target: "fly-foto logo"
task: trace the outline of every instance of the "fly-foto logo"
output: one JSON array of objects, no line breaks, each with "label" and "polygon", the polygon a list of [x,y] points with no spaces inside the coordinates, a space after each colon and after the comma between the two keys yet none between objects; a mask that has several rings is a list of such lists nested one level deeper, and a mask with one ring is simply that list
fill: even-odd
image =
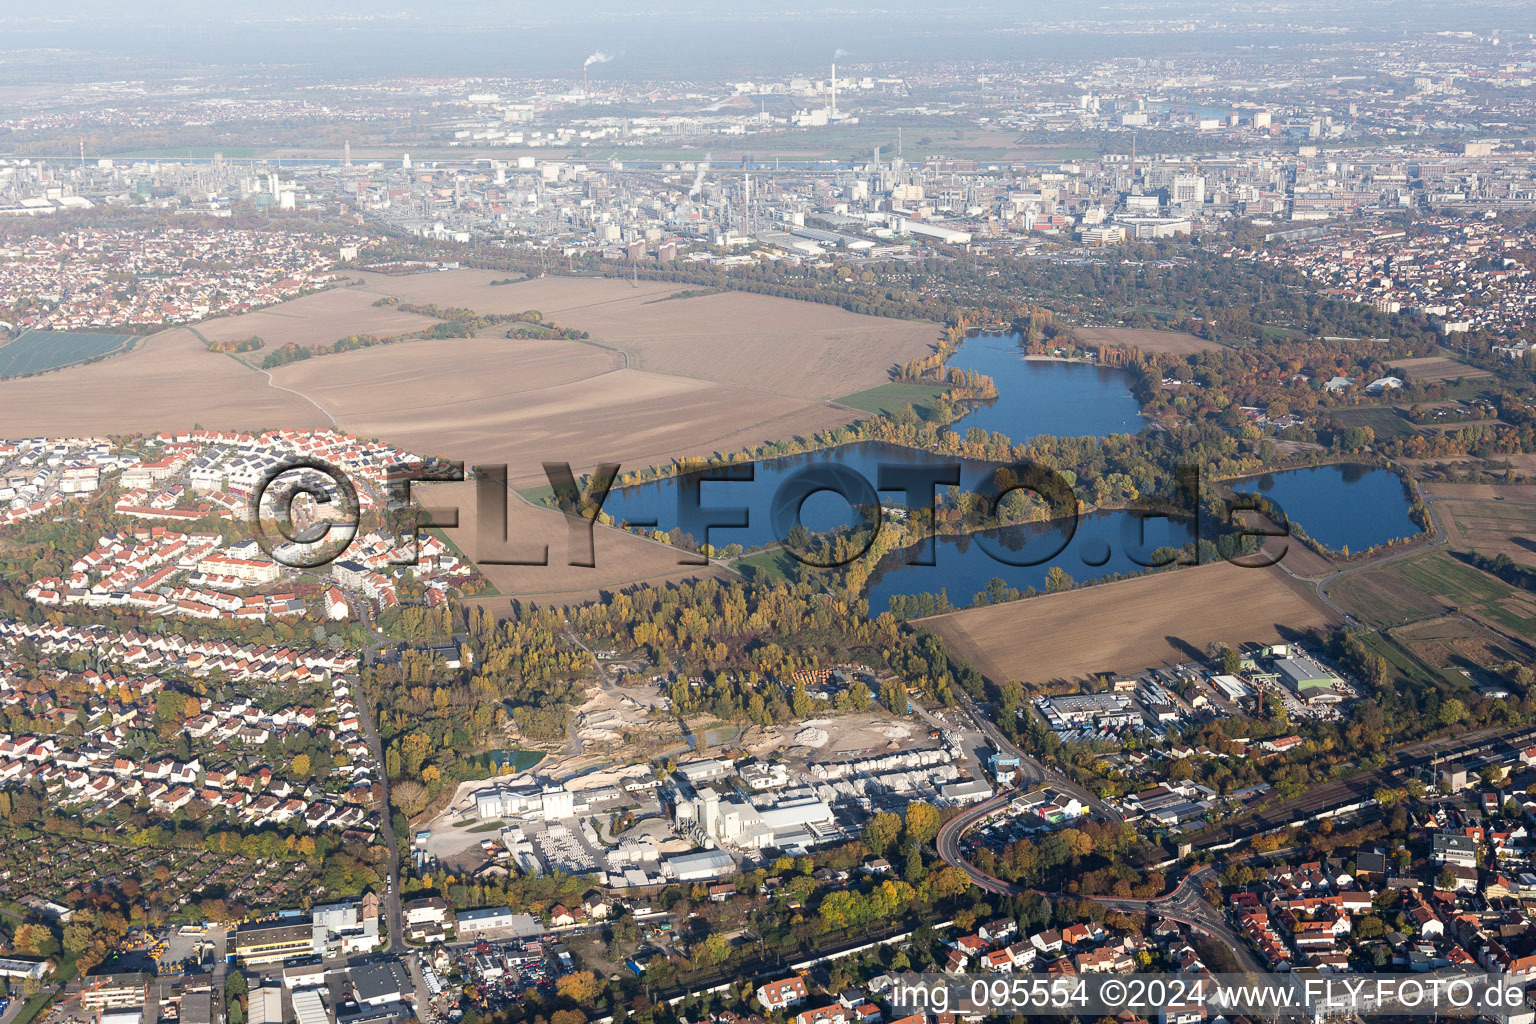
[{"label": "fly-foto logo", "polygon": [[[754,463],[680,463],[675,483],[677,529],[708,552],[713,531],[745,528],[756,511],[766,515],[778,547],[803,565],[819,569],[841,568],[872,550],[887,514],[881,494],[892,494],[905,513],[935,522],[941,488],[954,492],[962,480],[959,461],[879,463],[874,482],[855,468],[832,461],[812,462],[779,480],[766,507],[704,504],[704,484],[750,483],[756,478]],[[362,524],[362,505],[356,485],[344,469],[317,459],[294,459],[271,468],[253,494],[248,508],[257,541],[272,560],[293,568],[314,569],[343,558]],[[1122,520],[1121,541],[1127,558],[1147,569],[1191,560],[1168,548],[1149,549],[1144,528],[1150,519],[1182,519],[1193,523],[1195,559],[1199,558],[1201,531],[1213,529],[1235,539],[1222,556],[1242,567],[1261,568],[1279,563],[1288,548],[1265,549],[1264,540],[1289,537],[1288,523],[1274,504],[1241,492],[1219,503],[1222,516],[1214,525],[1202,500],[1199,466],[1179,467],[1168,499],[1139,497]],[[996,518],[1009,495],[1027,493],[1043,506],[1054,536],[1052,542],[1023,548],[1004,542],[996,530],[975,530],[975,543],[1001,566],[1040,566],[1058,558],[1073,540],[1084,509],[1067,474],[1037,463],[1024,461],[995,467],[969,495],[967,504]],[[438,460],[386,467],[384,505],[397,538],[390,564],[414,565],[419,530],[459,527],[459,507],[418,507],[412,484],[465,481],[464,464]],[[476,533],[468,556],[479,565],[549,566],[550,546],[510,535],[508,513],[510,485],[507,464],[474,465]],[[621,466],[602,463],[582,483],[567,463],[545,462],[542,467],[556,506],[567,518],[566,566],[596,567],[594,530]],[[846,501],[858,522],[844,530],[848,543],[821,545],[802,522],[802,511],[811,496],[830,492]],[[907,564],[931,566],[935,564],[935,533],[931,530],[904,553]],[[1086,565],[1101,565],[1109,556],[1102,541],[1081,555]],[[680,549],[678,565],[707,565],[708,556]],[[656,527],[656,519],[626,521],[630,527]],[[1264,512],[1264,518],[1250,521],[1238,517],[1244,512]]]}]

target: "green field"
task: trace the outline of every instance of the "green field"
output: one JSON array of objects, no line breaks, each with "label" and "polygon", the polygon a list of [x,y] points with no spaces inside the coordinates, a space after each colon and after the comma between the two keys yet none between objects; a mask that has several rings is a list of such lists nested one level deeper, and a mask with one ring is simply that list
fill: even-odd
[{"label": "green field", "polygon": [[1370,427],[1378,438],[1406,437],[1419,433],[1414,425],[1392,408],[1384,406],[1343,409],[1330,412],[1328,417],[1336,424],[1343,427],[1356,426]]},{"label": "green field", "polygon": [[1404,560],[1399,571],[1404,582],[1419,591],[1440,596],[1457,606],[1469,609],[1518,636],[1536,636],[1536,600],[1499,579],[1462,562],[1446,552],[1437,552],[1428,555]]},{"label": "green field", "polygon": [[1271,340],[1277,339],[1286,340],[1291,340],[1305,337],[1305,333],[1294,328],[1267,325],[1253,322],[1252,326],[1255,331],[1264,337]]},{"label": "green field", "polygon": [[1389,670],[1396,678],[1399,686],[1406,685],[1416,688],[1433,688],[1447,679],[1423,664],[1410,653],[1389,637],[1381,633],[1371,632],[1359,634],[1360,639],[1369,652],[1382,656],[1388,664]]},{"label": "green field", "polygon": [[893,415],[909,404],[915,409],[931,407],[932,403],[948,389],[942,385],[916,382],[892,382],[836,399],[837,403],[876,415]]},{"label": "green field", "polygon": [[131,348],[138,336],[128,334],[33,330],[0,347],[0,378],[32,375],[68,366]]},{"label": "green field", "polygon": [[1396,561],[1376,569],[1369,569],[1346,576],[1329,591],[1335,601],[1361,621],[1378,629],[1440,614],[1452,606],[1470,611],[1519,636],[1536,636],[1536,599],[1465,563],[1446,551],[1436,550]]},{"label": "green field", "polygon": [[794,577],[800,564],[779,548],[741,557],[734,565],[752,583],[773,583],[791,581]]}]

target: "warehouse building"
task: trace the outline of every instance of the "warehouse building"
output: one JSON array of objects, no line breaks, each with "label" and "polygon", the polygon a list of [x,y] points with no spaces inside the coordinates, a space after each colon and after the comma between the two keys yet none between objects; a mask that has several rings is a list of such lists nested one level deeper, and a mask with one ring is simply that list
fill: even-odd
[{"label": "warehouse building", "polygon": [[310,955],[315,951],[313,922],[308,919],[297,922],[272,922],[243,925],[237,931],[235,937],[235,956],[242,965],[255,966],[278,963],[291,958]]},{"label": "warehouse building", "polygon": [[292,1002],[296,1024],[335,1024],[319,991],[314,988],[294,992]]},{"label": "warehouse building", "polygon": [[1342,685],[1342,679],[1310,658],[1292,655],[1278,660],[1272,665],[1282,684],[1304,702],[1311,704],[1338,703],[1344,699],[1336,688]]},{"label": "warehouse building", "polygon": [[94,1011],[120,1009],[145,1006],[151,976],[143,972],[128,972],[94,975],[71,984],[71,990],[78,991],[82,1009]]},{"label": "warehouse building", "polygon": [[710,881],[728,877],[736,873],[735,860],[723,850],[706,850],[669,857],[664,861],[664,869],[678,882]]},{"label": "warehouse building", "polygon": [[514,937],[525,937],[539,934],[542,930],[538,923],[531,915],[514,913],[507,906],[462,911],[457,914],[457,936],[464,939],[492,932],[503,932]]},{"label": "warehouse building", "polygon": [[282,1008],[282,990],[274,987],[256,987],[248,990],[248,1010],[247,1017],[249,1024],[282,1024],[283,1019]]},{"label": "warehouse building", "polygon": [[0,957],[0,977],[40,980],[55,968],[51,960],[35,960],[18,958]]},{"label": "warehouse building", "polygon": [[943,786],[940,790],[940,797],[947,806],[962,806],[987,800],[992,796],[992,787],[983,780],[966,780]]},{"label": "warehouse building", "polygon": [[730,762],[717,759],[705,759],[677,765],[676,774],[692,786],[697,787],[705,783],[728,777],[734,769]]}]

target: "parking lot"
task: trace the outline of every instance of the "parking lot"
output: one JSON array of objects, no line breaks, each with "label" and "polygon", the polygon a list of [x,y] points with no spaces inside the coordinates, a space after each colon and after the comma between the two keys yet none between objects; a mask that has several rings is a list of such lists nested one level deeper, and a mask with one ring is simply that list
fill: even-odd
[{"label": "parking lot", "polygon": [[[444,965],[425,967],[424,977],[430,990],[435,980],[446,995],[462,989],[481,1014],[496,1013],[521,1003],[528,992],[536,992],[541,998],[553,995],[557,978],[571,969],[570,957],[559,943],[531,939],[478,943],[458,949]],[[444,1001],[434,998],[434,1005]]]}]

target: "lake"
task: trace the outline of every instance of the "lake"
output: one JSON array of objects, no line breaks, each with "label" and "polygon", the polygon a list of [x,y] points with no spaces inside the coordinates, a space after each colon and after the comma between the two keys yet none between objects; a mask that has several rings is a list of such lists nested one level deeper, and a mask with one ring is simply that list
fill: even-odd
[{"label": "lake", "polygon": [[1276,504],[1292,522],[1299,524],[1312,539],[1332,551],[1348,550],[1356,553],[1395,540],[1416,536],[1422,531],[1409,515],[1411,505],[1401,479],[1390,470],[1354,464],[1344,464],[1285,471],[1229,483],[1236,492],[1259,494]]},{"label": "lake", "polygon": [[[983,334],[967,338],[947,365],[988,375],[997,383],[999,398],[976,404],[950,427],[961,434],[974,427],[1007,435],[1016,444],[1041,436],[1098,436],[1138,432],[1144,424],[1126,372],[1088,364],[1023,359],[1017,335]],[[699,483],[699,503],[704,509],[736,508],[746,525],[710,528],[707,539],[717,548],[735,543],[751,549],[778,541],[773,524],[775,496],[806,473],[821,468],[832,474],[853,472],[873,486],[879,482],[879,465],[894,467],[962,463],[961,486],[972,490],[992,473],[993,464],[945,457],[883,442],[863,442],[755,463],[754,480],[706,481]],[[680,481],[675,477],[613,491],[603,506],[617,521],[668,531],[678,528],[702,541],[700,519],[679,511]],[[813,533],[854,525],[854,514],[846,500],[828,490],[810,495],[800,508],[802,524]],[[899,500],[899,493],[884,492],[885,501]]]},{"label": "lake", "polygon": [[[931,565],[910,564],[915,557],[928,558],[923,544],[887,556],[872,574],[866,595],[873,616],[888,610],[892,596],[944,592],[955,607],[969,606],[975,596],[997,577],[1019,592],[1031,587],[1044,592],[1046,574],[1057,565],[1078,583],[1116,573],[1140,573],[1152,560],[1152,552],[1159,547],[1178,548],[1196,537],[1192,520],[1140,516],[1129,511],[1102,511],[1083,516],[1074,531],[1059,523],[1030,524],[961,535],[945,535],[937,537]],[[1029,566],[1009,563],[1038,562]]]},{"label": "lake", "polygon": [[514,748],[497,748],[467,759],[487,770],[510,768],[513,774],[528,770],[535,766],[546,756],[543,752]]},{"label": "lake", "polygon": [[1146,423],[1125,371],[1086,363],[1024,358],[1017,334],[982,334],[968,338],[946,364],[950,367],[982,373],[996,381],[999,398],[980,403],[950,426],[959,435],[973,428],[1004,434],[1017,444],[1044,435],[1067,437],[1138,433]]}]

